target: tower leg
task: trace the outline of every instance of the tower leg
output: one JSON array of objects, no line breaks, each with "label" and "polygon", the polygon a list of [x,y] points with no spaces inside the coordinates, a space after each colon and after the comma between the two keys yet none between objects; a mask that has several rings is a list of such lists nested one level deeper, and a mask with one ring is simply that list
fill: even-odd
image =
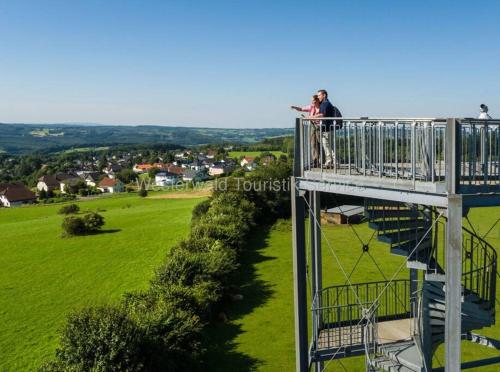
[{"label": "tower leg", "polygon": [[294,176],[291,179],[292,191],[291,189],[292,213],[293,245],[293,263],[294,285],[294,301],[295,323],[296,370],[298,372],[304,372],[308,371],[308,344],[307,321],[307,300],[306,285],[307,281],[306,274],[305,226],[305,204],[303,198],[299,195],[299,191],[295,189],[296,181]]},{"label": "tower leg", "polygon": [[461,362],[461,281],[462,269],[461,265],[462,259],[462,196],[453,194],[448,197],[448,217],[446,235],[446,288],[445,297],[446,301],[445,314],[445,347],[446,357],[445,372],[451,372],[460,371]]},{"label": "tower leg", "polygon": [[[312,296],[322,291],[322,263],[321,240],[321,226],[320,228],[321,220],[320,197],[320,192],[315,191],[310,193],[311,195],[311,203],[312,209],[310,217],[312,221],[311,230],[311,261],[312,275],[313,291]],[[315,362],[314,366],[315,372],[323,372],[323,362]],[[322,314],[319,312],[317,313],[318,321],[313,323],[320,328],[322,327]],[[320,308],[322,304],[318,303],[318,307]]]}]

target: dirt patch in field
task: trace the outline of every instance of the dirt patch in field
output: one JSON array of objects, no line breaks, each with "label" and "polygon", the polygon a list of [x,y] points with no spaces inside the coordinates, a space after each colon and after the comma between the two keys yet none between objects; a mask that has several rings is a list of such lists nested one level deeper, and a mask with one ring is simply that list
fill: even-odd
[{"label": "dirt patch in field", "polygon": [[149,197],[151,199],[185,199],[198,198],[207,197],[211,195],[212,191],[211,189],[205,189],[201,190],[185,192],[174,192],[161,195],[157,195]]}]

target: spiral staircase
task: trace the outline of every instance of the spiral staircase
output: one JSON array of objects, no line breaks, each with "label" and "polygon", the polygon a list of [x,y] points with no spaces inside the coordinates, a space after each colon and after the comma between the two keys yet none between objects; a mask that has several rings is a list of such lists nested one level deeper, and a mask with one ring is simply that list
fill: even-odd
[{"label": "spiral staircase", "polygon": [[[439,241],[445,237],[440,227],[445,225],[435,221],[437,211],[429,207],[412,204],[406,204],[371,199],[366,202],[365,211],[370,227],[378,232],[378,240],[390,244],[391,253],[407,257],[407,268],[422,270],[422,284],[416,293],[412,294],[416,299],[413,315],[416,326],[410,338],[380,345],[376,345],[369,363],[372,369],[390,371],[431,371],[433,353],[440,344],[444,342],[445,310],[444,257],[440,257]],[[472,231],[463,227],[462,268],[462,316],[461,331],[464,338],[473,331],[493,325],[495,321],[495,307],[497,264],[497,255],[492,246]]]}]

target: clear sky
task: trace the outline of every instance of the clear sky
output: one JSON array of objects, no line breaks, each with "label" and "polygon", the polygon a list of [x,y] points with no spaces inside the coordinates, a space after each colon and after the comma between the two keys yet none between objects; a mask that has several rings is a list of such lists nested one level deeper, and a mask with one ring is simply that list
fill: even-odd
[{"label": "clear sky", "polygon": [[306,1],[256,0],[234,1],[71,0],[49,1],[0,0],[0,122],[84,122],[122,124],[148,124],[226,127],[292,127],[295,114],[289,110],[289,104],[306,104],[317,89],[325,88],[345,116],[476,116],[480,102],[488,104],[493,115],[500,116],[500,1],[360,1],[352,0]]}]

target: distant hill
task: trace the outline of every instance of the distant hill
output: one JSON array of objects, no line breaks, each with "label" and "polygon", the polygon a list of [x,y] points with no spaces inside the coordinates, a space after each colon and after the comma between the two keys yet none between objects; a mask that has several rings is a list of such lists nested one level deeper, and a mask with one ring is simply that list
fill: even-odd
[{"label": "distant hill", "polygon": [[140,125],[134,126],[75,124],[4,124],[0,123],[0,151],[12,154],[22,154],[34,152],[52,152],[81,147],[88,147],[111,146],[123,144],[170,143],[185,146],[222,143],[255,143],[267,138],[293,134],[292,128],[277,128],[239,129],[163,126]]}]

